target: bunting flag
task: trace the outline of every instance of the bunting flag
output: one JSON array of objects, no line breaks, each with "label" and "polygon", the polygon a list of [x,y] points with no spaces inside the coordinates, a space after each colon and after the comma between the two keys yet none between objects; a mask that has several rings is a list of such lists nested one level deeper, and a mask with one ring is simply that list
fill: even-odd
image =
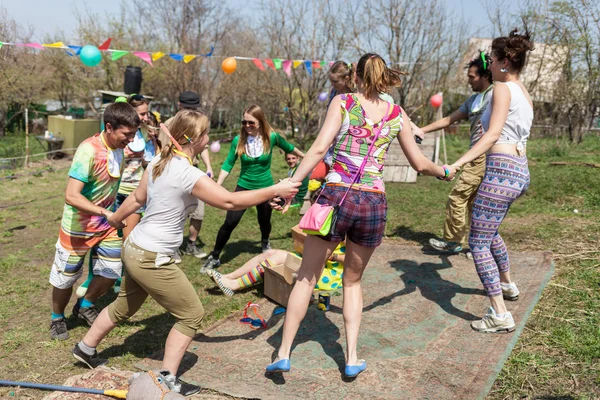
[{"label": "bunting flag", "polygon": [[310,77],[311,76],[312,78],[312,61],[308,60],[303,62],[307,71]]},{"label": "bunting flag", "polygon": [[288,77],[291,76],[291,72],[292,62],[291,60],[284,60],[283,63],[283,68],[285,72],[288,76]]},{"label": "bunting flag", "polygon": [[133,54],[147,63],[152,66],[152,60],[150,54],[146,52],[133,52]]},{"label": "bunting flag", "polygon": [[155,61],[161,58],[166,55],[165,53],[161,52],[156,52],[152,53],[152,61]]},{"label": "bunting flag", "polygon": [[[112,38],[109,38],[98,47],[99,51],[110,53],[109,58],[114,61],[118,60],[130,53],[152,66],[154,62],[166,56],[178,62],[182,61],[187,64],[199,57],[212,57],[215,49],[211,44],[209,53],[201,54],[190,54],[166,53],[159,51],[150,52],[146,51],[120,50],[110,48]],[[282,69],[289,78],[293,67],[295,69],[301,65],[304,65],[308,74],[312,77],[314,69],[324,69],[327,65],[332,66],[335,61],[315,60],[295,60],[276,58],[261,59],[257,58],[232,56],[238,60],[250,60],[260,71],[266,71],[265,64],[274,71]],[[63,49],[70,57],[79,56],[83,46],[71,45],[65,45],[62,41],[41,44],[36,42],[26,43],[13,43],[0,41],[0,49],[4,46],[12,46],[27,47],[42,50],[48,48]],[[217,58],[225,58],[223,55]]]},{"label": "bunting flag", "polygon": [[111,59],[114,61],[119,59],[130,52],[126,51],[120,50],[115,50],[117,51],[113,51],[112,54]]},{"label": "bunting flag", "polygon": [[264,61],[271,69],[276,70],[274,63],[272,59],[265,59]]},{"label": "bunting flag", "polygon": [[333,65],[335,62],[334,61],[330,61],[329,63],[329,67],[333,66]]},{"label": "bunting flag", "polygon": [[109,50],[112,39],[113,38],[108,38],[105,42],[98,47],[99,50],[103,51],[107,51]]},{"label": "bunting flag", "polygon": [[41,44],[37,43],[27,43],[23,44],[15,44],[15,46],[26,47],[36,48],[37,49],[44,50],[44,48]]},{"label": "bunting flag", "polygon": [[257,58],[253,58],[252,61],[261,71],[265,71],[264,65],[262,64],[261,60]]},{"label": "bunting flag", "polygon": [[190,62],[191,61],[196,58],[196,55],[184,55],[183,60],[185,64],[186,62],[186,64]]},{"label": "bunting flag", "polygon": [[44,47],[55,48],[64,48],[65,46],[63,42],[56,42],[54,43],[49,44],[45,44],[41,45]]}]

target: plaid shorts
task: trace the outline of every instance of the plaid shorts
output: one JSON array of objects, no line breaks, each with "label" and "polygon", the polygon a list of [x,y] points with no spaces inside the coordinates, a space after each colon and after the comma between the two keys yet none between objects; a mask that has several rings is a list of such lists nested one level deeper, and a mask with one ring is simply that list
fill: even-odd
[{"label": "plaid shorts", "polygon": [[[335,225],[331,233],[324,237],[318,236],[326,241],[337,242],[344,241],[347,234],[349,240],[361,246],[373,248],[380,245],[384,235],[387,216],[387,203],[385,193],[351,189],[338,211]],[[348,187],[327,185],[323,190],[320,197],[317,201],[320,204],[327,204],[332,205],[339,204]]]}]

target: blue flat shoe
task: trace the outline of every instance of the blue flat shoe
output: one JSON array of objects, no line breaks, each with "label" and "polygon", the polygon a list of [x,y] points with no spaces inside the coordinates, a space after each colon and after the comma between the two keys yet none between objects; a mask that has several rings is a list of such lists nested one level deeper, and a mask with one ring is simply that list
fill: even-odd
[{"label": "blue flat shoe", "polygon": [[272,363],[267,366],[266,369],[267,372],[287,372],[289,371],[291,366],[290,364],[290,360],[288,359],[282,359],[280,360]]},{"label": "blue flat shoe", "polygon": [[346,365],[344,375],[349,378],[352,378],[357,376],[367,368],[366,361],[362,360],[359,360],[360,364],[356,365]]}]

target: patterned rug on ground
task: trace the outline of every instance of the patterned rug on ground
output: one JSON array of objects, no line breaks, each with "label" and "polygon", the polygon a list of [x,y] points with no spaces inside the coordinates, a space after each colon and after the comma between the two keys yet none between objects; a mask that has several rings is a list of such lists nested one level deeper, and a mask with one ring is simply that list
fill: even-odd
[{"label": "patterned rug on ground", "polygon": [[[261,301],[261,314],[266,318],[270,316],[267,329],[254,330],[240,323],[241,311],[219,322],[198,335],[190,347],[182,365],[184,379],[221,393],[237,397],[256,399],[413,399],[483,399],[489,391],[553,272],[553,265],[550,253],[511,253],[512,276],[522,293],[517,302],[506,302],[517,324],[515,332],[508,334],[481,334],[470,329],[470,322],[483,316],[489,304],[475,270],[473,261],[461,255],[424,254],[419,247],[401,246],[386,241],[375,253],[363,277],[364,306],[358,352],[359,357],[367,361],[368,368],[355,380],[343,380],[345,338],[340,296],[332,297],[330,311],[324,312],[311,305],[294,343],[291,360],[292,370],[285,374],[266,374],[264,368],[274,357],[282,335],[283,314],[271,316],[277,305],[265,300]],[[138,368],[159,368],[162,356],[160,352],[138,363]]]}]

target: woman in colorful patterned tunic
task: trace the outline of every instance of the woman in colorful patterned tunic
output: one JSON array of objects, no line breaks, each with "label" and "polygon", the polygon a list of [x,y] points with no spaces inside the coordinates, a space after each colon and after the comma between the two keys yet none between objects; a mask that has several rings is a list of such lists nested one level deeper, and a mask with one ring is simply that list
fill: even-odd
[{"label": "woman in colorful patterned tunic", "polygon": [[[393,140],[397,138],[412,167],[423,174],[451,179],[454,173],[450,168],[437,166],[423,155],[414,140],[410,125],[402,123],[409,119],[400,107],[380,99],[379,94],[401,84],[400,73],[387,67],[385,61],[376,54],[369,53],[362,56],[357,65],[356,74],[357,93],[335,96],[328,110],[326,120],[318,136],[291,181],[301,182],[324,156],[332,142],[336,142],[332,168],[327,176],[325,188],[317,202],[321,204],[338,205],[346,192],[350,188],[347,198],[339,208],[337,222],[332,232],[325,237],[308,235],[304,245],[312,250],[304,254],[297,281],[291,294],[284,324],[282,341],[276,360],[266,368],[268,372],[284,372],[290,369],[290,353],[294,338],[304,317],[315,286],[325,263],[339,243],[346,239],[346,250],[343,283],[343,310],[347,347],[345,376],[354,377],[366,369],[366,361],[357,359],[357,344],[363,306],[361,278],[374,250],[381,243],[385,228],[387,205],[383,180],[383,167],[388,148]],[[363,172],[353,184],[353,179],[365,158],[367,162]],[[369,153],[370,144],[374,141],[374,145]]]}]

